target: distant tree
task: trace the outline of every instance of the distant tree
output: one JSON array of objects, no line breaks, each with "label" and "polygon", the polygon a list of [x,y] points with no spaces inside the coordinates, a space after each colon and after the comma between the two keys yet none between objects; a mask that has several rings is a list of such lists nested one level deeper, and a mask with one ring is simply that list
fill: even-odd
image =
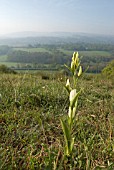
[{"label": "distant tree", "polygon": [[0,73],[11,73],[16,74],[16,72],[10,68],[8,68],[8,67],[4,65],[0,65]]}]

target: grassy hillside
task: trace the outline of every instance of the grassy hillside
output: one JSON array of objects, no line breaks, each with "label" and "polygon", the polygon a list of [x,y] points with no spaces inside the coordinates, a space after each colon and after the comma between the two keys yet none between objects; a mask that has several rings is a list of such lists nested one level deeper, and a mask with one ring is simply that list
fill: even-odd
[{"label": "grassy hillside", "polygon": [[68,112],[68,108],[69,102],[68,95],[64,87],[66,83],[66,78],[63,76],[56,73],[52,74],[45,73],[48,77],[47,81],[41,74],[20,74],[16,75],[8,74],[1,74],[0,77],[0,126],[0,169],[6,170],[9,169],[23,169],[30,170],[37,169],[42,170],[61,169],[59,170],[68,169],[76,170],[95,169],[99,169],[110,170],[114,169],[113,159],[114,143],[114,131],[113,133],[114,125],[114,81],[97,75],[87,75],[81,80],[79,84],[84,90],[79,99],[77,123],[76,127],[73,128],[75,135],[74,148],[72,156],[72,159],[64,158],[64,141],[63,134],[60,123],[60,118],[65,118]]}]

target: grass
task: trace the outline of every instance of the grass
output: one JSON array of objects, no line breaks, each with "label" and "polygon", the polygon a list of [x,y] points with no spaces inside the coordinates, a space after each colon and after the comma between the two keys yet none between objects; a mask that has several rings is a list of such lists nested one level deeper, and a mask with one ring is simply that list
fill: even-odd
[{"label": "grass", "polygon": [[95,75],[85,75],[85,78],[80,82],[80,86],[85,89],[79,99],[77,123],[73,130],[75,135],[74,147],[72,157],[72,159],[66,158],[64,160],[64,141],[63,134],[60,123],[60,118],[64,119],[68,112],[69,99],[64,86],[66,81],[64,76],[62,80],[57,78],[46,80],[43,81],[40,74],[19,74],[15,75],[9,74],[0,74],[0,90],[1,95],[0,106],[0,169],[5,170],[19,169],[34,170],[34,169],[45,170],[57,169],[61,170],[65,169],[80,170],[98,170],[102,169],[106,170],[110,170],[114,169],[114,135],[113,131],[114,127],[114,81]]}]

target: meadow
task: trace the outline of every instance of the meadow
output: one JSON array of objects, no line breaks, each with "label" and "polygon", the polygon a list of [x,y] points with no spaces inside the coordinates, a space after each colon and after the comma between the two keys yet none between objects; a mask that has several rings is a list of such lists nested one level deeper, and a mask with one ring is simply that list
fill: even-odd
[{"label": "meadow", "polygon": [[[76,124],[73,128],[73,133],[75,136],[74,146],[72,155],[69,157],[64,157],[64,147],[65,143],[63,133],[60,122],[61,117],[64,121],[68,114],[69,98],[65,88],[66,80],[68,77],[63,74],[57,73],[51,73],[47,72],[48,79],[43,78],[43,73],[26,74],[0,74],[0,146],[0,170],[36,170],[34,169],[42,170],[103,170],[114,170],[114,131],[113,133],[114,125],[114,79],[109,79],[101,75],[87,74],[84,75],[79,82],[78,86],[84,90],[79,97],[78,106],[78,111],[76,120]],[[68,79],[71,79],[70,75]]]}]

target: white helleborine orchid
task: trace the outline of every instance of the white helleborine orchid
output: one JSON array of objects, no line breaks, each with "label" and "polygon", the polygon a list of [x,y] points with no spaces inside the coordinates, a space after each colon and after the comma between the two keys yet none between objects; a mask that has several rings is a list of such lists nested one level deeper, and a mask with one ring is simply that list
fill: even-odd
[{"label": "white helleborine orchid", "polygon": [[65,155],[67,156],[71,156],[71,155],[73,151],[74,143],[74,139],[75,137],[73,133],[71,132],[73,132],[73,128],[76,122],[76,115],[78,103],[78,98],[81,92],[81,90],[79,91],[77,91],[77,82],[80,77],[82,74],[82,67],[80,65],[80,61],[78,52],[74,52],[72,57],[71,66],[71,67],[66,66],[70,71],[72,74],[73,83],[72,87],[71,87],[69,79],[67,79],[66,85],[65,87],[67,91],[69,94],[69,99],[70,103],[69,104],[68,117],[67,122],[61,119],[62,130],[63,130],[65,142],[66,143],[65,146]]}]

